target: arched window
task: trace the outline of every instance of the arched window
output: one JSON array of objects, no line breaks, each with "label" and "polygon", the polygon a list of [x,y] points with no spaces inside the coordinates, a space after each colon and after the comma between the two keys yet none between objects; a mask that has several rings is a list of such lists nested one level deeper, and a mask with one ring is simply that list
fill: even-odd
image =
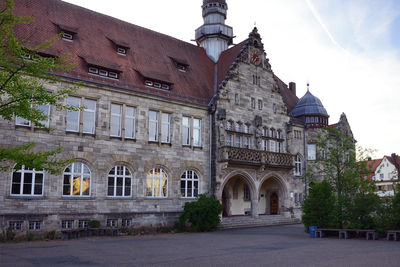
[{"label": "arched window", "polygon": [[11,195],[28,196],[39,196],[43,195],[43,189],[44,171],[38,171],[23,167],[17,171],[14,170],[12,176],[11,191]]},{"label": "arched window", "polygon": [[121,166],[116,166],[111,169],[108,175],[108,191],[107,195],[111,197],[130,197],[132,194],[132,176],[130,170],[125,166],[119,165]]},{"label": "arched window", "polygon": [[86,164],[79,162],[74,162],[68,166],[65,170],[63,174],[63,196],[90,196],[91,171]]},{"label": "arched window", "polygon": [[242,125],[239,121],[238,123],[237,121],[235,129],[237,133],[238,132],[242,132]]},{"label": "arched window", "polygon": [[163,169],[159,168],[154,168],[147,173],[146,182],[146,196],[149,197],[167,197],[168,183],[168,176],[166,172]]},{"label": "arched window", "polygon": [[301,176],[302,174],[302,162],[301,157],[300,155],[296,155],[295,160],[295,166],[294,175],[297,176]]},{"label": "arched window", "polygon": [[199,180],[198,176],[195,171],[191,170],[189,170],[184,172],[181,176],[181,197],[186,198],[191,198],[196,197],[198,196],[199,186]]}]

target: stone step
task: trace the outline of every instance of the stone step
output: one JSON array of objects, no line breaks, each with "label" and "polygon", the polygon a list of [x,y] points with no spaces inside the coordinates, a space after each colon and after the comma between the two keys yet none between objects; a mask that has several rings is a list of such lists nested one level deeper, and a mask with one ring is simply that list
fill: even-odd
[{"label": "stone step", "polygon": [[219,228],[222,229],[242,228],[251,227],[255,227],[273,225],[278,225],[297,224],[301,223],[301,220],[297,218],[293,218],[287,217],[280,215],[269,215],[265,216],[262,216],[255,218],[250,217],[252,216],[234,217],[224,217],[222,220]]}]

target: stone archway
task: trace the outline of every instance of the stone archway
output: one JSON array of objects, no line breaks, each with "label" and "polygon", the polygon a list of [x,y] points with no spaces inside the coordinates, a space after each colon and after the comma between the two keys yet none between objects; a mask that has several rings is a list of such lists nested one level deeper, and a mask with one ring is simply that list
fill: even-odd
[{"label": "stone archway", "polygon": [[259,190],[259,196],[258,211],[260,215],[275,215],[282,214],[284,211],[285,201],[288,197],[287,193],[287,189],[285,184],[280,178],[272,176],[264,180],[261,184]]},{"label": "stone archway", "polygon": [[227,178],[223,185],[221,195],[221,200],[223,208],[222,217],[237,216],[249,216],[247,215],[257,216],[254,211],[255,209],[255,205],[253,200],[256,198],[255,187],[251,180],[247,177],[243,175],[237,174]]}]

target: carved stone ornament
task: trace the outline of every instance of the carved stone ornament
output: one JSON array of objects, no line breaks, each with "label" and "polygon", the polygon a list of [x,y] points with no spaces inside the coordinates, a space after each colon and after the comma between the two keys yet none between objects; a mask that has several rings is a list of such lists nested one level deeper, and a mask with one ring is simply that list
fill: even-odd
[{"label": "carved stone ornament", "polygon": [[217,119],[220,120],[225,120],[226,118],[226,110],[224,109],[219,109],[217,115]]},{"label": "carved stone ornament", "polygon": [[262,126],[262,117],[257,115],[256,114],[254,121],[255,126],[258,127]]}]

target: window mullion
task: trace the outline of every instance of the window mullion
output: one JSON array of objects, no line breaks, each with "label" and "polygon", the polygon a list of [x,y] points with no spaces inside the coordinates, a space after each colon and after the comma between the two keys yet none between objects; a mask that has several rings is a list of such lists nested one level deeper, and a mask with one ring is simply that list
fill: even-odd
[{"label": "window mullion", "polygon": [[32,179],[31,183],[32,182],[31,186],[31,190],[30,195],[34,195],[35,178],[35,173],[36,173],[34,169],[32,172]]}]

